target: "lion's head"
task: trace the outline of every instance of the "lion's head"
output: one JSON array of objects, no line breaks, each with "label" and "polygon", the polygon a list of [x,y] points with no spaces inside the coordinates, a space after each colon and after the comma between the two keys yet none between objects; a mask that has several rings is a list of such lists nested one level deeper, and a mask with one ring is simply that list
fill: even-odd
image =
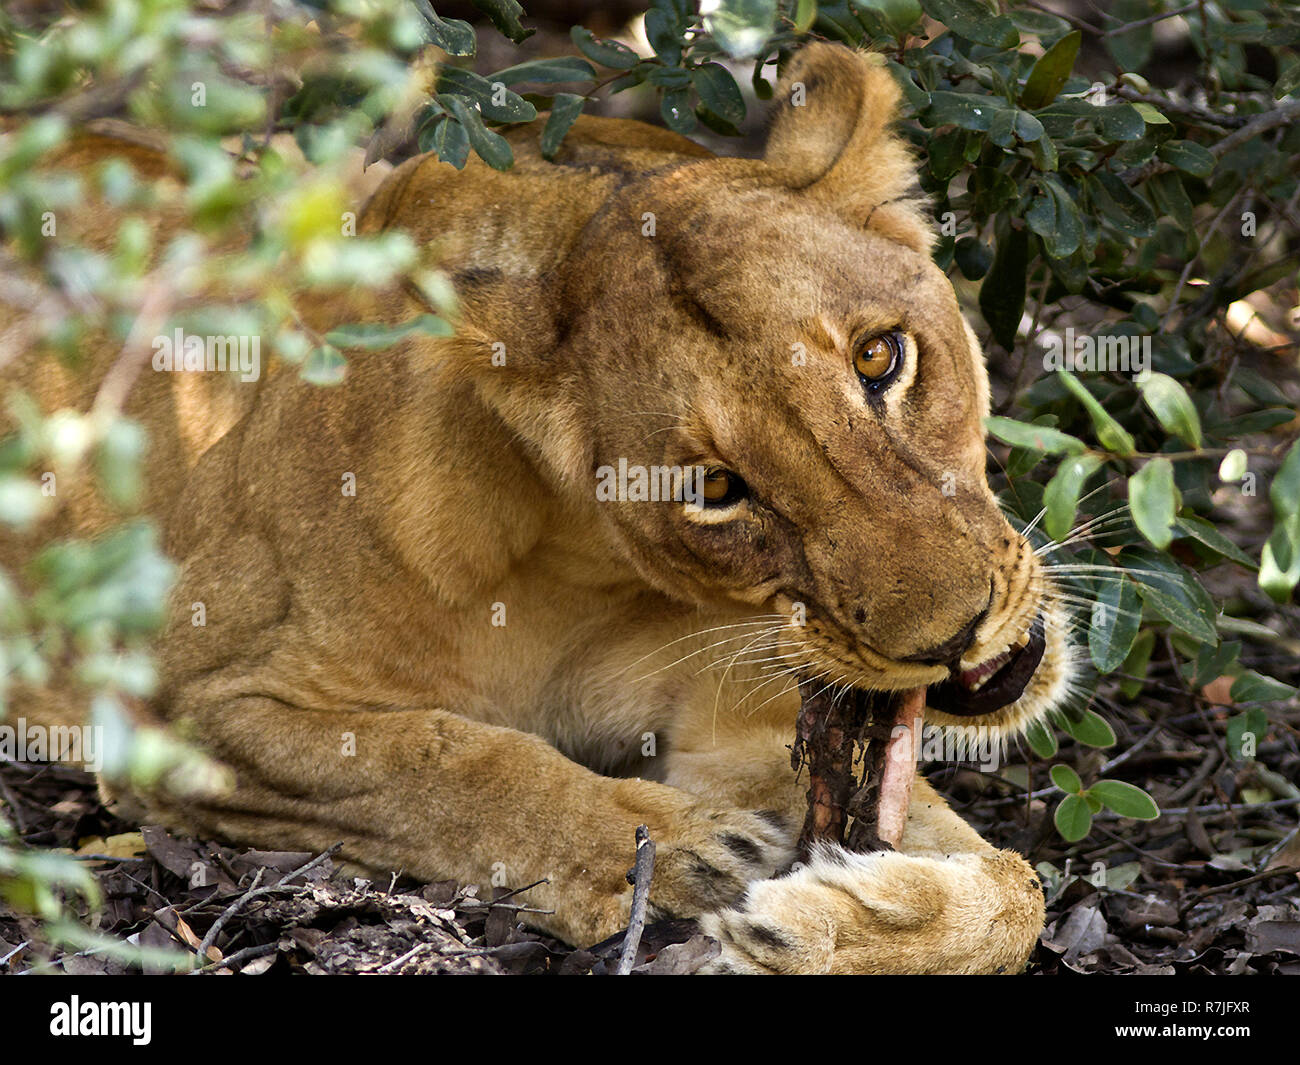
[{"label": "lion's head", "polygon": [[[479,332],[479,343],[506,338],[513,362],[481,379],[502,413],[567,490],[591,497],[593,474],[602,467],[706,469],[699,502],[611,501],[594,506],[598,521],[646,582],[675,597],[727,611],[794,615],[806,622],[783,629],[778,650],[834,683],[889,691],[929,685],[932,721],[1020,728],[1062,699],[1070,674],[1065,612],[1031,546],[1004,518],[986,481],[984,428],[990,394],[982,354],[946,276],[930,260],[930,231],[913,190],[915,162],[891,128],[899,92],[885,66],[839,46],[812,45],[793,58],[778,91],[779,103],[764,160],[716,158],[659,132],[641,150],[616,146],[612,129],[589,122],[557,161],[573,175],[573,194],[546,208],[571,230],[551,252],[537,252],[540,228],[517,230],[497,257],[510,281],[504,292],[495,270],[464,276],[468,313],[504,299],[515,309]],[[474,243],[482,252],[505,232],[490,225]],[[528,271],[512,270],[509,256],[530,258]]]}]

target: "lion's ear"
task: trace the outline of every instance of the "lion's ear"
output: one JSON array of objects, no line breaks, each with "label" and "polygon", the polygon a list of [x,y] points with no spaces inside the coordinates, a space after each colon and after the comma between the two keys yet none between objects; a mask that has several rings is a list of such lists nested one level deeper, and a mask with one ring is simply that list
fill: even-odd
[{"label": "lion's ear", "polygon": [[916,187],[916,163],[904,140],[891,130],[901,93],[880,57],[830,43],[814,43],[800,50],[791,59],[777,89],[778,104],[765,151],[765,162],[783,184],[827,205],[856,224],[866,226],[919,252],[928,253],[932,240]]}]

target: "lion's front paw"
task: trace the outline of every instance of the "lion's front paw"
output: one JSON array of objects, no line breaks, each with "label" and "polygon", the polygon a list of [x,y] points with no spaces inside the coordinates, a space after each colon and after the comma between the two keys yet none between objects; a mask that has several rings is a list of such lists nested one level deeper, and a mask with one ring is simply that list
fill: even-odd
[{"label": "lion's front paw", "polygon": [[750,885],[740,906],[704,916],[701,930],[722,942],[722,952],[707,971],[753,973],[1016,973],[1022,968],[1043,925],[1043,895],[1034,871],[1017,855],[1006,851],[942,858],[920,857],[892,852],[860,854],[829,846],[819,848],[810,862],[786,876]]},{"label": "lion's front paw", "polygon": [[794,855],[793,829],[779,814],[764,812],[712,811],[701,809],[674,827],[672,832],[656,842],[656,858],[649,903],[653,917],[692,917],[740,904],[749,885],[767,879],[789,865]]}]

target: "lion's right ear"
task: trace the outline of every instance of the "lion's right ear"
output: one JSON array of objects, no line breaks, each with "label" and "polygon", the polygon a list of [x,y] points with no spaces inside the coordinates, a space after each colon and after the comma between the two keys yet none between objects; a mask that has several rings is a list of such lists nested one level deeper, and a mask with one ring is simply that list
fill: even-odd
[{"label": "lion's right ear", "polygon": [[828,43],[814,43],[800,50],[790,60],[777,89],[778,103],[763,160],[781,183],[807,197],[823,203],[857,225],[866,227],[919,252],[928,253],[933,238],[916,186],[916,162],[906,142],[891,129],[902,93],[879,56]]}]

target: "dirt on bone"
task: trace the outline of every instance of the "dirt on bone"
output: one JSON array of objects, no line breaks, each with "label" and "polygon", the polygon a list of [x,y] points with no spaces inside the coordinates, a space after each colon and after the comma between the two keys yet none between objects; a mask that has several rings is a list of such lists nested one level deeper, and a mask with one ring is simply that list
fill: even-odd
[{"label": "dirt on bone", "polygon": [[800,681],[801,705],[791,763],[796,772],[806,766],[809,774],[808,809],[798,843],[799,860],[807,860],[814,842],[826,840],[859,852],[895,849],[901,842],[915,770],[915,745],[925,702],[924,687],[897,693],[872,693],[849,688],[838,688],[805,678]]}]

